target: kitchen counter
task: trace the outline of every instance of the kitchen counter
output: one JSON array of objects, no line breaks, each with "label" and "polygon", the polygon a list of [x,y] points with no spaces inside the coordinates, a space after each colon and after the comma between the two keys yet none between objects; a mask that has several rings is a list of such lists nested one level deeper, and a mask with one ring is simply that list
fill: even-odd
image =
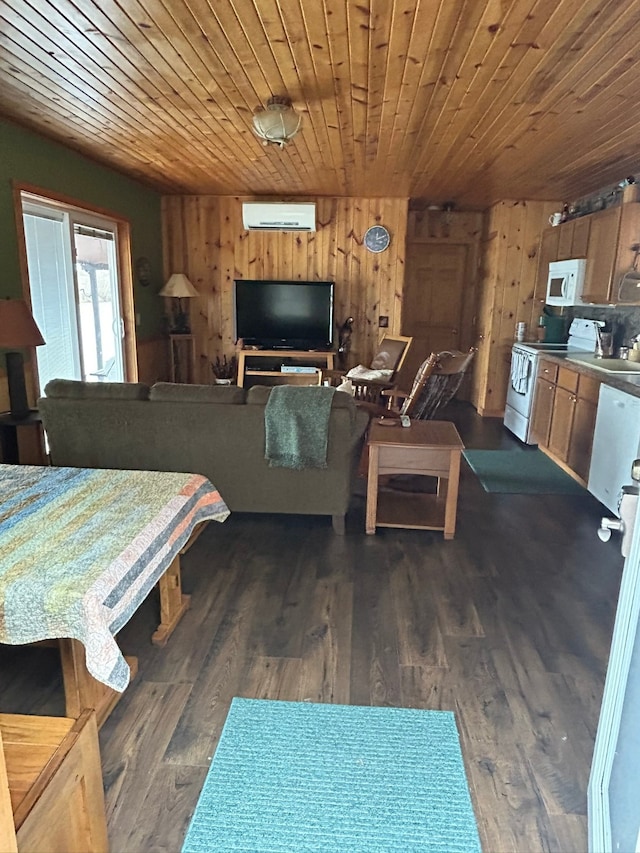
[{"label": "kitchen counter", "polygon": [[[638,363],[639,373],[637,374],[613,373],[573,359],[573,353],[567,352],[554,353],[544,352],[539,356],[544,359],[570,368],[580,374],[586,375],[607,385],[629,393],[640,398],[640,363]],[[606,362],[607,358],[602,360]]]}]

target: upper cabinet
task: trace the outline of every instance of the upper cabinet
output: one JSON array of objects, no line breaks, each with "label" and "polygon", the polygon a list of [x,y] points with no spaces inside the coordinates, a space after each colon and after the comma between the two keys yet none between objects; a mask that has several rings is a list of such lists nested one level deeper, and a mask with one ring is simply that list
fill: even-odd
[{"label": "upper cabinet", "polygon": [[587,264],[582,299],[584,303],[613,304],[618,303],[618,287],[623,274],[633,266],[635,255],[633,245],[640,242],[640,203],[632,202],[590,214],[554,227],[545,228],[541,237],[537,292],[544,294],[549,262],[557,260],[566,260],[572,258],[587,258]]},{"label": "upper cabinet", "polygon": [[586,258],[587,252],[591,217],[585,215],[585,217],[560,224],[557,228],[558,232],[558,248],[556,260],[565,260],[577,258]]},{"label": "upper cabinet", "polygon": [[610,302],[618,244],[622,207],[600,211],[591,215],[591,223],[587,254],[587,263],[582,298],[583,302],[589,302],[598,304]]}]

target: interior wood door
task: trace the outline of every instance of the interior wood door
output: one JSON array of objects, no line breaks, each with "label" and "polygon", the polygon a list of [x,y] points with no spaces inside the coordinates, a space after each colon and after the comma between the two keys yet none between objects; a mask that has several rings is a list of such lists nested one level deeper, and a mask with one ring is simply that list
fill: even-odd
[{"label": "interior wood door", "polygon": [[470,278],[468,268],[468,245],[448,242],[430,242],[425,244],[413,243],[407,256],[407,272],[405,283],[402,330],[404,334],[414,337],[402,374],[414,375],[419,365],[430,353],[449,349],[466,350],[472,345],[472,324],[475,305],[475,289],[469,284]]}]

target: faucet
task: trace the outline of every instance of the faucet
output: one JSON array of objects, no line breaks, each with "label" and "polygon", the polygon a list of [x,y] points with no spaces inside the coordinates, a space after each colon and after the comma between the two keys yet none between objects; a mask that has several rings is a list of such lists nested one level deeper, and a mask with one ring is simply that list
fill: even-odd
[{"label": "faucet", "polygon": [[596,326],[596,339],[595,358],[604,358],[611,357],[612,353],[612,342],[613,334],[607,332],[603,333],[599,326]]}]

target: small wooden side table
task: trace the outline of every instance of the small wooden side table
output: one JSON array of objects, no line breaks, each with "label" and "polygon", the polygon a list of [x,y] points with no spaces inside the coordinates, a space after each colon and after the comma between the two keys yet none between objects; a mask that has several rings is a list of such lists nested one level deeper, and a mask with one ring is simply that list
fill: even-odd
[{"label": "small wooden side table", "polygon": [[[371,425],[369,439],[369,458],[366,512],[366,534],[374,534],[377,526],[433,530],[443,530],[445,539],[452,539],[455,533],[461,452],[464,446],[454,425],[444,421],[413,421],[409,428],[402,427],[399,421],[390,423],[387,419],[375,419]],[[379,476],[404,473],[438,477],[437,492],[433,494],[401,492],[379,492]]]},{"label": "small wooden side table", "polygon": [[176,334],[169,334],[171,382],[180,383],[193,383],[196,381],[195,372],[196,352],[194,335],[190,334]]},{"label": "small wooden side table", "polygon": [[1,461],[7,464],[20,464],[43,465],[47,464],[44,447],[42,420],[38,411],[33,408],[25,418],[15,418],[8,412],[0,414],[0,447]]}]

